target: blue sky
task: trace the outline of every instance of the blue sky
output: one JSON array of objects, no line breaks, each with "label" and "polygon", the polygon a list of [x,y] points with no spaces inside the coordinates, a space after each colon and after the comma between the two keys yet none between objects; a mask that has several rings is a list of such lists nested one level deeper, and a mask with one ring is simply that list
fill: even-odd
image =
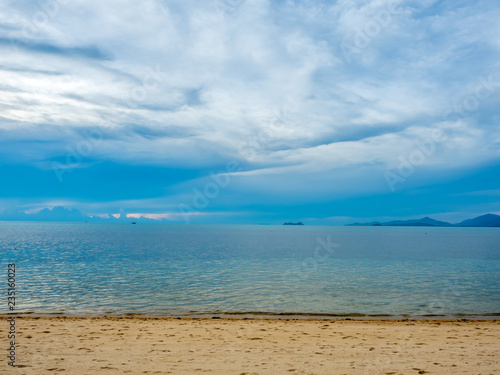
[{"label": "blue sky", "polygon": [[46,207],[63,206],[91,215],[124,213],[183,222],[234,223],[278,223],[297,219],[312,224],[343,224],[351,222],[427,216],[455,222],[489,212],[500,213],[500,6],[496,1],[395,1],[233,0],[183,1],[7,0],[0,7],[0,214],[15,211],[33,213]]}]

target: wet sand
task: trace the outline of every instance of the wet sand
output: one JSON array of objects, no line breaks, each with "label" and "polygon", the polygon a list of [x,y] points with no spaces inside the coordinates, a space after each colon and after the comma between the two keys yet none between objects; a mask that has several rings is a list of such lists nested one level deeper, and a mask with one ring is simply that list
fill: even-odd
[{"label": "wet sand", "polygon": [[[273,374],[500,374],[500,320],[417,320],[271,319],[107,317],[92,318],[58,317],[17,317],[16,322],[16,361],[18,368],[9,367],[5,355],[0,366],[0,374],[234,374],[238,375]],[[3,346],[7,349],[8,322],[2,317],[0,330]]]}]

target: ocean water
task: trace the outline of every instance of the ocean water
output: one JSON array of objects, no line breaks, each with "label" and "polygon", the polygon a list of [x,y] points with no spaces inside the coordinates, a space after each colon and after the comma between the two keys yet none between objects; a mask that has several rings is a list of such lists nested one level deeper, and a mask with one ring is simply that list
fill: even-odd
[{"label": "ocean water", "polygon": [[[34,222],[0,222],[0,264],[5,270],[4,288],[7,289],[7,263],[16,263],[17,313],[84,315],[135,314],[167,315],[260,314],[390,315],[400,316],[439,315],[451,316],[498,315],[500,311],[500,228],[345,227],[323,226],[275,226],[143,224],[48,223]],[[8,313],[6,300],[0,307],[0,314]]]}]

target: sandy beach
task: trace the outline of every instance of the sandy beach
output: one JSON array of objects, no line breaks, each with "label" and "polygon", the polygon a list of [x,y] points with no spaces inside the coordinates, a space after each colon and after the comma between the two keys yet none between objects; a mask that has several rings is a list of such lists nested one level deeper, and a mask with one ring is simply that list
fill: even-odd
[{"label": "sandy beach", "polygon": [[[16,321],[17,338],[16,358],[17,368],[9,367],[4,357],[0,373],[35,374],[65,373],[70,374],[194,374],[198,373],[247,375],[264,374],[500,374],[500,320],[418,320],[270,319],[106,317],[93,318],[63,317],[18,317]],[[6,345],[8,326],[7,321],[4,317],[0,331]]]}]

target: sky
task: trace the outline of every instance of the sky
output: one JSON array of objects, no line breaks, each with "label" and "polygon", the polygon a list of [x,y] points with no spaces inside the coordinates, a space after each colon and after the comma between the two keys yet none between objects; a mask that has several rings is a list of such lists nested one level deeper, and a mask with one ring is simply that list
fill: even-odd
[{"label": "sky", "polygon": [[500,213],[500,3],[489,0],[354,1],[288,0],[133,0],[3,0],[0,7],[0,219],[14,213],[35,213],[43,209],[62,206],[100,217],[120,214],[189,223],[273,224],[297,220],[309,224],[344,224],[356,221],[403,219],[427,216],[453,222],[487,213]]}]

